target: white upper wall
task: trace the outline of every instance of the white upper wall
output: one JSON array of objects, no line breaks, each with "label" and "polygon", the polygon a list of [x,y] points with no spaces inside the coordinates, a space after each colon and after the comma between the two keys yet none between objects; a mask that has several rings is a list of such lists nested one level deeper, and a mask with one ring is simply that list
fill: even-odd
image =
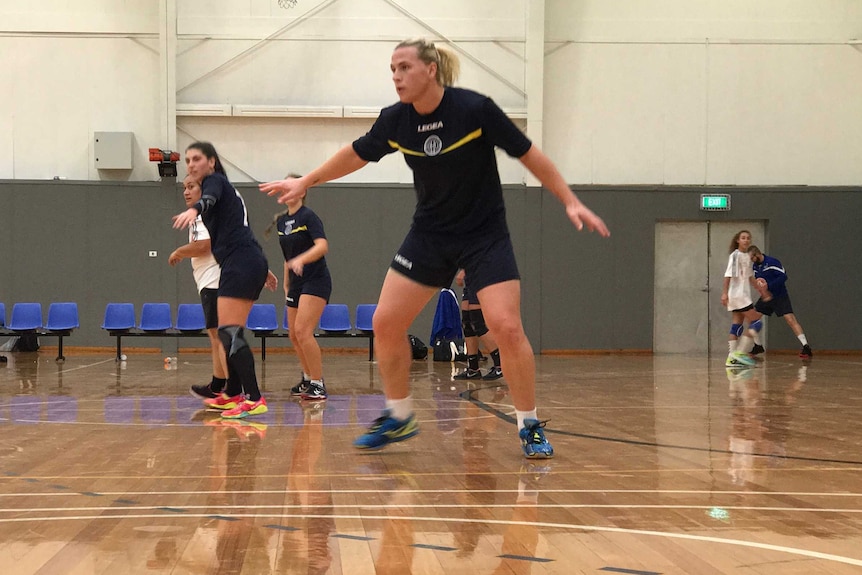
[{"label": "white upper wall", "polygon": [[[523,115],[528,102],[527,67],[544,65],[543,117],[529,119],[543,129],[541,145],[572,184],[858,184],[862,179],[862,102],[855,90],[862,82],[862,37],[862,3],[858,0],[669,0],[545,0],[545,60],[528,64],[525,59],[530,4],[542,0],[300,0],[297,8],[281,9],[276,0],[78,0],[0,4],[0,78],[0,178],[105,180],[110,179],[152,180],[159,177],[147,158],[147,147],[162,147],[162,123],[171,110],[160,109],[163,70],[174,71],[178,109],[211,106],[227,115],[177,116],[177,148],[195,139],[212,140],[226,160],[231,177],[238,181],[272,179],[291,171],[306,172],[369,128],[374,118],[299,118],[239,116],[244,106],[316,107],[327,110],[367,112],[395,102],[388,65],[392,48],[402,38],[423,35],[455,47],[463,62],[460,84],[490,95],[507,111]],[[94,167],[93,132],[131,131],[135,141],[133,170],[98,170]],[[392,156],[345,179],[354,182],[412,182],[403,160]],[[176,9],[176,60],[166,67],[160,47],[161,12]],[[520,163],[501,156],[501,177],[507,184],[525,181]]]},{"label": "white upper wall", "polygon": [[786,0],[668,0],[650,3],[633,0],[548,0],[546,26],[544,149],[557,161],[569,183],[625,184],[858,185],[862,178],[862,103],[852,87],[862,85],[862,46],[850,42],[862,36],[862,3],[857,0],[790,1]]}]

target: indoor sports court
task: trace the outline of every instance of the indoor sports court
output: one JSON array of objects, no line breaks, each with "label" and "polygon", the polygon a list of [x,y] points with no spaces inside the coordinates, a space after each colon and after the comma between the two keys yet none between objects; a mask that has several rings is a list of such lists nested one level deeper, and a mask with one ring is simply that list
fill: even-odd
[{"label": "indoor sports court", "polygon": [[847,574],[860,572],[859,435],[852,423],[860,407],[858,356],[824,356],[805,363],[791,355],[774,355],[749,370],[726,370],[720,360],[677,356],[538,356],[538,405],[557,454],[554,459],[529,461],[519,453],[505,379],[494,382],[452,382],[454,364],[416,360],[410,373],[421,432],[417,437],[376,452],[359,452],[350,443],[379,412],[383,402],[375,367],[361,353],[327,355],[329,400],[302,404],[288,397],[296,360],[292,354],[271,352],[259,375],[270,406],[269,414],[226,422],[186,392],[208,365],[206,354],[181,353],[176,364],[165,364],[159,354],[131,354],[125,363],[97,354],[77,354],[59,366],[45,354],[14,354],[0,372],[0,416],[5,435],[0,444],[0,551],[8,573],[516,573],[620,573]]},{"label": "indoor sports court", "polygon": [[[862,573],[862,427],[862,332],[860,215],[862,208],[862,1],[711,0],[148,0],[0,1],[0,526],[0,562],[6,575],[182,574],[449,575],[838,575]],[[408,399],[382,386],[403,328],[375,331],[372,309],[413,318],[414,303],[440,286],[409,276],[414,260],[445,276],[452,263],[484,269],[485,290],[519,277],[518,288],[488,296],[507,346],[500,379],[454,379],[471,366],[463,361],[412,360]],[[231,420],[188,393],[218,380],[205,325],[220,297],[214,285],[204,301],[188,254],[176,255],[204,230],[205,203],[227,253],[224,237],[243,240],[221,299],[247,300],[265,260],[279,286],[261,292],[245,320],[243,303],[229,302],[229,354],[240,351],[245,382],[253,364],[261,396],[243,386],[236,408],[266,400],[269,410]],[[324,225],[331,294],[313,293],[322,322],[303,320],[321,349],[325,400],[297,400],[290,390],[312,376],[290,338],[287,279],[300,283],[285,238],[300,188],[301,178],[317,247]],[[738,241],[742,231],[787,284],[780,317],[747,318],[723,297],[749,279]],[[415,415],[420,434],[374,452],[353,447],[385,408]],[[517,430],[528,418],[553,446],[554,458],[532,459]],[[434,296],[407,329],[432,350]],[[536,420],[525,397],[529,389],[528,361],[522,326],[536,361]],[[349,171],[320,179],[320,167],[346,149]],[[323,313],[346,309],[346,326],[323,326]],[[396,285],[379,304],[390,269],[410,280]],[[418,212],[427,207],[423,239],[412,236]],[[187,203],[185,184],[190,177],[202,196]],[[461,72],[452,86],[437,77],[440,69]],[[217,149],[221,171],[209,154],[194,142]],[[204,184],[219,172],[219,196]]]}]

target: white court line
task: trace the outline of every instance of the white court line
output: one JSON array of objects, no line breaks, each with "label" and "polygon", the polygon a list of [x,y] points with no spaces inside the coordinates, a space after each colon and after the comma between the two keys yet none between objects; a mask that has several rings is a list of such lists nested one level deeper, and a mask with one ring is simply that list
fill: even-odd
[{"label": "white court line", "polygon": [[113,358],[90,364],[86,364],[78,367],[67,369],[63,368],[62,373],[66,373],[90,368],[108,363],[114,363],[117,361]]},{"label": "white court line", "polygon": [[[719,496],[723,495],[770,496],[845,497],[862,497],[862,493],[846,492],[797,492],[767,491],[730,491],[696,490],[594,489],[536,489],[540,493],[609,494],[702,495]],[[169,491],[149,491],[133,492],[129,491],[113,492],[104,491],[94,492],[101,496],[119,496],[123,497],[138,496],[181,495],[210,495],[214,494],[235,495],[257,494],[264,495],[284,495],[289,493],[306,494],[320,494],[324,493],[341,494],[381,494],[381,489],[337,489],[315,490],[245,490],[227,491],[223,490]],[[417,494],[460,493],[519,493],[519,489],[397,489],[401,493]],[[10,493],[0,493],[0,497],[31,497],[64,496],[93,497],[84,493],[68,491],[36,493],[32,492]],[[22,479],[15,475],[4,479]],[[337,476],[341,478],[361,477],[363,476]],[[379,476],[381,480],[389,476]]]},{"label": "white court line", "polygon": [[[784,546],[741,540],[708,536],[600,526],[557,523],[458,518],[423,517],[405,516],[400,515],[396,518],[400,521],[409,521],[443,523],[463,523],[510,526],[514,525],[560,529],[652,536],[702,542],[733,545],[796,555],[837,562],[862,567],[862,560],[843,556]],[[172,520],[183,518],[197,519],[211,518],[213,514],[160,513],[162,514],[145,514],[90,517],[86,516],[33,518],[20,518],[0,519],[0,523],[17,523],[43,521],[97,520],[138,519],[164,519],[169,516]],[[318,514],[234,514],[232,518],[269,519],[352,519],[364,521],[373,520],[393,520],[392,516],[382,515],[370,516],[366,515]]]},{"label": "white court line", "polygon": [[[41,512],[91,511],[158,510],[166,507],[187,510],[225,510],[241,509],[252,510],[275,509],[303,509],[302,504],[240,505],[180,505],[163,504],[157,505],[106,506],[95,507],[21,508],[0,509],[0,513],[14,513],[19,514]],[[529,507],[544,509],[655,509],[682,510],[713,510],[717,505],[660,505],[638,504],[533,504]],[[798,512],[846,513],[851,514],[862,513],[862,509],[832,508],[737,506],[720,505],[721,509],[729,511],[747,511]],[[433,509],[442,508],[461,509],[485,508],[512,509],[512,504],[413,504],[408,507],[419,509]],[[382,509],[401,509],[406,506],[400,503],[396,504],[361,503],[357,504],[317,504],[312,507],[319,509],[363,509],[367,508]]]}]

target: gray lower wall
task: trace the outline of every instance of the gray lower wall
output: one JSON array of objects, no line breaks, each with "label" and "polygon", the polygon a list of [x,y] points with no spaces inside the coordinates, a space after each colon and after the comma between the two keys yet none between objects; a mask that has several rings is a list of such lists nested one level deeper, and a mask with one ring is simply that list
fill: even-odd
[{"label": "gray lower wall", "polygon": [[[605,219],[613,235],[607,239],[575,230],[552,195],[535,188],[506,187],[508,216],[522,276],[524,321],[535,350],[647,350],[652,348],[654,235],[656,221],[767,220],[769,251],[786,265],[795,310],[815,350],[861,350],[862,346],[859,259],[861,241],[858,230],[862,205],[862,188],[709,188],[709,192],[732,194],[732,212],[702,212],[698,208],[702,188],[650,187],[576,187],[582,200]],[[185,208],[175,182],[125,183],[50,181],[0,181],[0,300],[7,305],[7,322],[14,302],[37,301],[46,309],[51,301],[77,301],[82,325],[66,345],[110,347],[114,342],[100,328],[106,303],[164,301],[173,304],[198,301],[189,263],[172,268],[166,263],[170,251],[187,241],[187,233],[171,229],[171,216]],[[388,264],[408,228],[416,198],[410,186],[327,185],[311,191],[308,204],[323,218],[330,244],[329,264],[335,281],[332,302],[351,305],[375,302]],[[246,201],[255,233],[265,248],[272,269],[281,279],[283,262],[276,237],[264,237],[263,231],[281,206],[249,185],[238,186]],[[798,346],[789,329],[775,323],[769,335],[772,348],[790,349]],[[434,307],[432,301],[410,330],[427,341]],[[265,292],[260,301],[283,306],[283,291]],[[155,346],[159,340],[129,340],[129,345]],[[331,340],[323,345],[348,346],[351,340]],[[186,339],[183,346],[207,342]],[[158,250],[158,258],[147,257],[150,250]]]}]

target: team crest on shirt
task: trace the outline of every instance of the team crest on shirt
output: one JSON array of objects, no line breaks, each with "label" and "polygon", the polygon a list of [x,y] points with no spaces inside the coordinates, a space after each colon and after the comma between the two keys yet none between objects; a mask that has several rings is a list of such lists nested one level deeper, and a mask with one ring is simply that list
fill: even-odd
[{"label": "team crest on shirt", "polygon": [[443,146],[442,141],[440,137],[436,135],[431,135],[425,140],[423,148],[424,153],[428,156],[434,156],[438,155],[441,151]]}]

